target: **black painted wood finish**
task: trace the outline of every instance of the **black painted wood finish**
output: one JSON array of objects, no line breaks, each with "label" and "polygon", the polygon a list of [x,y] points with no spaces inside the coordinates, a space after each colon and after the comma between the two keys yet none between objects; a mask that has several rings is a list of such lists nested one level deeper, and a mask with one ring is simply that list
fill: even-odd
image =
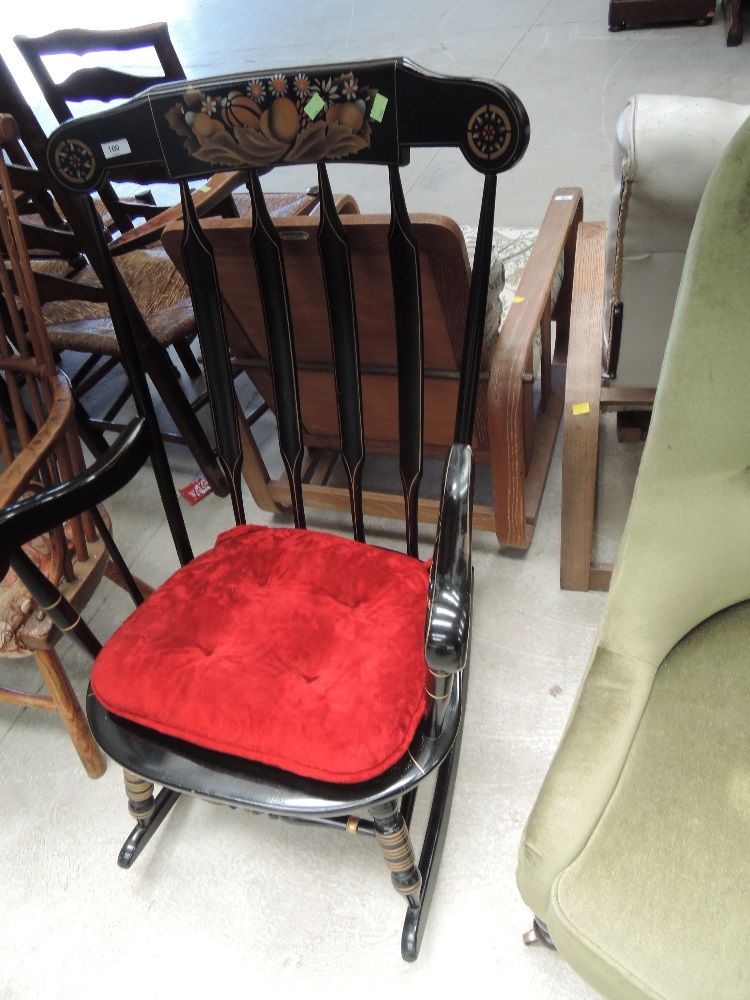
[{"label": "black painted wood finish", "polygon": [[242,524],[245,520],[241,489],[241,474],[242,452],[239,439],[238,418],[223,310],[213,252],[204,235],[187,184],[183,181],[180,185],[184,222],[182,247],[206,374],[209,404],[218,445],[218,463],[228,482],[236,524]]},{"label": "black painted wood finish", "polygon": [[293,515],[296,527],[305,527],[301,474],[304,451],[297,373],[289,298],[285,274],[281,242],[267,209],[256,170],[249,173],[249,186],[253,209],[253,222],[251,240],[266,329],[275,398],[279,403],[277,410],[279,445],[289,481]]},{"label": "black painted wood finish", "polygon": [[399,418],[399,467],[404,493],[407,552],[418,558],[418,496],[423,467],[424,407],[424,338],[419,253],[416,238],[409,218],[398,168],[391,165],[389,169],[391,204],[391,222],[389,232],[389,250],[394,303],[397,351]]},{"label": "black painted wood finish", "polygon": [[336,210],[325,166],[320,163],[318,168],[321,222],[317,233],[329,318],[340,437],[340,451],[349,487],[354,538],[359,541],[365,540],[362,504],[362,472],[365,455],[359,352],[355,299],[349,242]]},{"label": "black painted wood finish", "polygon": [[[394,59],[349,65],[306,67],[218,77],[155,87],[112,110],[66,123],[54,133],[48,148],[50,169],[72,191],[91,191],[107,173],[114,177],[139,165],[145,177],[151,165],[154,178],[196,178],[223,169],[268,168],[282,163],[359,162],[400,165],[408,161],[411,146],[457,146],[474,169],[493,175],[511,168],[525,152],[529,135],[528,117],[518,97],[500,84],[430,75],[405,59]],[[348,112],[344,123],[329,116],[330,106],[323,96],[327,81],[335,81],[338,88],[355,87],[363,106]],[[279,96],[264,108],[268,88],[278,79]],[[290,97],[282,96],[294,93],[302,108],[300,112]],[[356,105],[356,100],[333,104]],[[304,80],[304,91],[294,82]]]},{"label": "black painted wood finish", "polygon": [[92,263],[106,290],[112,322],[122,351],[122,360],[138,412],[152,433],[151,455],[160,496],[180,563],[184,565],[194,557],[177,496],[153,403],[146,379],[145,370],[133,329],[131,316],[121,286],[121,279],[108,249],[95,208],[89,196],[80,199],[80,207],[91,236]]},{"label": "black painted wood finish", "polygon": [[[347,826],[343,817],[369,809],[375,818],[386,859],[400,868],[412,855],[401,817],[410,821],[416,792],[425,777],[438,771],[420,859],[402,886],[409,900],[401,954],[409,961],[417,956],[446,830],[464,713],[472,602],[471,519],[473,492],[472,434],[481,359],[497,176],[518,161],[528,142],[527,114],[514,94],[497,84],[432,76],[405,61],[396,59],[351,66],[325,66],[213,79],[155,88],[114,110],[65,124],[50,138],[50,168],[70,190],[84,192],[133,164],[182,179],[232,167],[248,169],[254,216],[251,245],[262,298],[282,454],[289,476],[296,525],[305,526],[301,472],[305,441],[297,379],[315,369],[306,360],[297,367],[282,242],[266,210],[257,172],[278,164],[317,163],[321,190],[321,219],[318,231],[320,265],[327,296],[343,462],[350,482],[354,536],[364,542],[360,476],[364,461],[363,397],[354,281],[346,235],[333,204],[325,163],[342,160],[384,165],[390,187],[391,211],[389,247],[399,391],[400,470],[404,486],[408,552],[417,556],[416,506],[422,467],[423,397],[423,327],[419,256],[398,172],[413,145],[459,146],[471,167],[486,175],[463,349],[454,444],[447,459],[425,625],[425,659],[431,671],[431,708],[404,758],[379,777],[353,786],[320,782],[174,740],[111,715],[89,692],[87,707],[93,733],[108,753],[128,770],[169,790],[159,796],[158,824],[182,791],[280,816]],[[194,299],[222,466],[232,483],[238,513],[240,449],[221,303],[210,246],[186,197],[184,255]],[[138,362],[115,274],[109,271],[113,318],[136,381]],[[138,825],[123,852],[129,865],[153,832],[150,820]]]}]

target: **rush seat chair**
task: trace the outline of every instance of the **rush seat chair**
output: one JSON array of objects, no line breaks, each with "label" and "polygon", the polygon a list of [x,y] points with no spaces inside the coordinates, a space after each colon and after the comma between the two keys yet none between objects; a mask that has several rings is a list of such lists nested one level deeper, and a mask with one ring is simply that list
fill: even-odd
[{"label": "rush seat chair", "polygon": [[[187,223],[183,245],[223,466],[230,484],[236,525],[220,535],[214,547],[193,559],[157,434],[147,432],[151,417],[116,280],[111,280],[111,305],[142,414],[120,446],[121,461],[107,459],[107,478],[130,472],[150,439],[162,496],[183,566],[117,630],[96,658],[88,702],[89,719],[99,744],[123,767],[136,826],[119,859],[127,868],[183,793],[375,837],[407,908],[401,951],[406,960],[416,959],[446,834],[464,717],[472,603],[473,428],[483,340],[497,176],[517,163],[528,143],[528,118],[517,96],[499,84],[434,76],[401,59],[378,61],[227,76],[153,89],[116,110],[65,124],[50,137],[49,164],[70,191],[88,192],[99,184],[110,166],[100,150],[107,137],[128,136],[133,159],[163,167],[182,184]],[[418,252],[399,177],[411,146],[459,146],[471,168],[485,176],[465,328],[453,440],[445,466],[441,508],[433,552],[427,562],[418,558],[417,511],[423,439],[423,323]],[[281,450],[288,473],[295,528],[245,525],[241,483],[242,449],[215,261],[186,191],[189,178],[225,168],[247,169],[255,222],[247,267],[258,274],[272,372]],[[325,165],[329,160],[380,165],[391,196],[390,269],[377,277],[393,288],[399,388],[397,401],[406,530],[405,553],[366,542],[361,487],[365,434],[356,301],[346,229],[336,214]],[[294,318],[289,309],[282,240],[265,207],[257,170],[294,162],[317,163],[321,196],[319,265],[327,299],[343,461],[348,475],[354,540],[307,528],[300,471],[304,442],[295,358]],[[44,501],[30,499],[0,518],[0,554],[15,547]],[[426,830],[418,861],[409,832],[415,797],[430,774]],[[218,603],[210,616],[201,597],[208,586]],[[73,503],[75,483],[63,502]]]},{"label": "rush seat chair", "polygon": [[653,412],[629,516],[596,643],[565,732],[523,834],[516,877],[522,896],[536,916],[538,932],[548,936],[569,964],[608,999],[695,1000],[748,995],[750,956],[746,935],[732,932],[750,923],[749,801],[750,745],[748,730],[750,623],[750,340],[747,321],[750,314],[750,123],[746,122],[729,144],[705,190],[690,241]]}]

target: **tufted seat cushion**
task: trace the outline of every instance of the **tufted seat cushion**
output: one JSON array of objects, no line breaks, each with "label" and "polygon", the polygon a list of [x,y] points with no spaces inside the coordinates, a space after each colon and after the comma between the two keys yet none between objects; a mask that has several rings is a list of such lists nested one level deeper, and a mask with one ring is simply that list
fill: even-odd
[{"label": "tufted seat cushion", "polygon": [[91,684],[98,700],[111,712],[179,739],[323,780],[354,783],[380,774],[403,756],[425,711],[424,629],[430,565],[404,555],[319,532],[246,526],[220,534],[214,547],[172,575],[115,633],[95,662]]}]

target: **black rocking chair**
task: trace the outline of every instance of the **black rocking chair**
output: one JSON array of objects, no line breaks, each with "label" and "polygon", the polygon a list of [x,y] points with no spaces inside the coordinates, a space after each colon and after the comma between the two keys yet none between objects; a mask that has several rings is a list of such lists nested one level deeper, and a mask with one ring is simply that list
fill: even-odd
[{"label": "black rocking chair", "polygon": [[[71,629],[97,655],[87,705],[92,730],[103,749],[124,767],[130,809],[137,822],[118,863],[128,868],[182,792],[278,816],[370,835],[378,840],[395,886],[408,903],[401,955],[413,961],[418,953],[446,832],[464,716],[472,598],[473,427],[483,339],[497,175],[516,164],[528,144],[528,119],[515,94],[498,84],[430,75],[400,58],[354,65],[301,68],[157,86],[116,109],[66,123],[50,139],[48,162],[70,191],[89,192],[120,166],[153,165],[181,183],[186,221],[183,252],[195,308],[221,462],[231,489],[236,527],[220,535],[215,547],[193,559],[161,444],[110,257],[100,239],[101,267],[110,277],[111,308],[141,416],[84,480],[17,505],[0,515],[0,554],[6,558],[48,518],[58,524],[80,503],[98,503],[151,455],[182,568],[145,601],[102,648],[82,623]],[[456,146],[485,180],[463,348],[453,446],[448,450],[434,555],[427,563],[418,559],[417,498],[422,466],[422,317],[419,251],[406,209],[399,172],[412,146]],[[262,299],[281,450],[290,483],[295,528],[245,526],[240,477],[245,431],[235,397],[220,291],[211,250],[188,196],[187,180],[225,169],[247,169],[253,207],[252,253]],[[283,243],[267,212],[257,172],[281,163],[318,163],[321,197],[320,268],[328,303],[343,465],[349,482],[354,540],[305,528],[301,476],[306,431],[300,412],[293,329],[285,278]],[[334,207],[325,163],[332,160],[388,166],[391,202],[390,271],[383,308],[393,308],[393,364],[369,365],[357,335],[356,298],[346,234]],[[405,498],[406,554],[365,543],[361,480],[364,458],[361,379],[399,369],[400,466]],[[418,788],[431,773],[435,779],[419,862],[408,833]],[[53,612],[68,629],[76,618],[61,601]],[[201,596],[208,587],[221,605],[208,617]]]}]

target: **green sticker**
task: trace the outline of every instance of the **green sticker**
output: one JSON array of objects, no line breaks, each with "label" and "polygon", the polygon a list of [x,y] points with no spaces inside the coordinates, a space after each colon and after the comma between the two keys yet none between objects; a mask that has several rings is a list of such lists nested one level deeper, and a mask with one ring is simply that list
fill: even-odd
[{"label": "green sticker", "polygon": [[307,103],[304,108],[304,111],[312,121],[315,118],[325,105],[324,101],[319,93],[316,93]]},{"label": "green sticker", "polygon": [[205,184],[196,189],[200,192],[205,193],[209,193],[213,190],[212,189],[211,185],[207,184]]},{"label": "green sticker", "polygon": [[378,92],[374,98],[370,114],[370,118],[378,122],[382,122],[386,107],[388,103],[388,99]]}]

